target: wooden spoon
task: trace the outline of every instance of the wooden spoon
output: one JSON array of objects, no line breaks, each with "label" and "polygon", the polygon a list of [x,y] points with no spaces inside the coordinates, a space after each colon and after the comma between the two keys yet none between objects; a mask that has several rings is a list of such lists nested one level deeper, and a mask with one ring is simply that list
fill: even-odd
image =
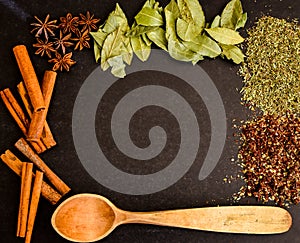
[{"label": "wooden spoon", "polygon": [[119,209],[107,199],[101,196],[93,194],[79,194],[69,198],[60,204],[52,216],[52,224],[54,228],[60,235],[68,240],[78,242],[91,242],[100,240],[108,235],[119,225],[129,223],[156,224],[156,225],[177,227],[200,230],[231,233],[264,234],[271,234],[282,233],[288,231],[292,223],[291,215],[284,209],[278,207],[268,206],[227,206],[200,208],[171,210],[166,211],[146,212],[130,212]]}]

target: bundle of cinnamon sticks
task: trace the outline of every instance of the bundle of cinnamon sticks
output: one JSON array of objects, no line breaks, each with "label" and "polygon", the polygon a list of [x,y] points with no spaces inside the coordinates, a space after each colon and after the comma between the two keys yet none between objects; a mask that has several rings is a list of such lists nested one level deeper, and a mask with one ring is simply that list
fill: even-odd
[{"label": "bundle of cinnamon sticks", "polygon": [[[40,85],[26,48],[23,44],[12,48],[17,61],[18,66],[24,81],[18,84],[17,88],[22,100],[26,113],[12,93],[9,88],[0,91],[0,95],[5,105],[26,138],[21,138],[15,143],[15,147],[24,155],[27,157],[30,162],[23,162],[14,155],[10,150],[6,150],[0,157],[5,164],[21,177],[21,187],[17,231],[17,236],[24,237],[26,243],[30,242],[39,200],[41,195],[53,205],[59,201],[61,197],[71,190],[46,164],[38,155],[48,149],[56,145],[56,144],[46,119],[54,86],[56,79],[56,72],[50,71],[45,71],[41,87]],[[49,184],[44,180],[48,180]]]},{"label": "bundle of cinnamon sticks", "polygon": [[24,81],[20,83],[17,87],[27,113],[27,116],[9,88],[0,91],[1,97],[5,105],[21,130],[25,136],[37,153],[41,153],[57,144],[56,143],[46,120],[47,114],[56,79],[57,73],[52,71],[45,71],[41,87],[35,72],[25,45],[19,45],[13,48],[13,50],[15,56]]}]

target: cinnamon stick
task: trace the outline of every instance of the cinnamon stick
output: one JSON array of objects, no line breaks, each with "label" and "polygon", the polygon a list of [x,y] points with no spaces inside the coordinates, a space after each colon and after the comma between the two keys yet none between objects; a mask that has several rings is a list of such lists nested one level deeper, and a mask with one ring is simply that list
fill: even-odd
[{"label": "cinnamon stick", "polygon": [[17,236],[21,237],[25,237],[26,233],[28,214],[29,208],[29,204],[31,192],[32,175],[33,165],[32,163],[24,163],[23,166],[27,169],[23,178],[23,172],[22,175],[21,186],[20,201],[20,205],[19,209],[20,211],[20,215],[18,218],[19,222],[18,223],[18,227],[19,231],[17,232]]},{"label": "cinnamon stick", "polygon": [[34,224],[36,216],[38,205],[40,197],[43,179],[43,173],[39,171],[36,171],[36,176],[34,182],[31,199],[29,211],[27,227],[26,235],[25,239],[25,243],[30,243],[33,229]]},{"label": "cinnamon stick", "polygon": [[21,235],[20,233],[21,231],[22,212],[22,204],[24,189],[23,185],[25,180],[26,172],[26,163],[21,163],[20,167],[21,171],[21,183],[20,198],[19,209],[18,213],[17,230],[17,237],[20,237]]},{"label": "cinnamon stick", "polygon": [[37,111],[45,108],[44,100],[37,77],[30,59],[26,46],[22,45],[18,45],[13,48],[13,51],[18,65],[22,76],[32,104],[34,111]]},{"label": "cinnamon stick", "polygon": [[62,195],[64,195],[71,190],[70,189],[45,163],[31,148],[25,140],[26,139],[21,138],[15,143],[15,147],[17,148],[31,161],[42,171],[52,184],[58,191]]},{"label": "cinnamon stick", "polygon": [[[27,91],[23,82],[21,82],[17,85],[18,91],[19,93],[27,112],[30,118],[32,117],[32,113],[33,109],[31,103],[30,105],[30,100]],[[41,140],[48,150],[49,149],[56,145],[56,141],[55,141],[47,121],[45,121],[45,122],[42,134],[41,135]]]},{"label": "cinnamon stick", "polygon": [[[19,176],[21,176],[22,166],[23,163],[9,150],[6,150],[5,153],[0,156],[0,157],[5,164],[11,169]],[[46,199],[53,205],[54,205],[60,200],[62,196],[54,189],[48,184],[47,183],[43,181],[42,186],[41,192],[42,196]],[[34,173],[33,176],[35,176]]]},{"label": "cinnamon stick", "polygon": [[[0,95],[3,101],[9,112],[13,118],[14,119],[24,135],[27,136],[27,131],[29,124],[29,122],[24,112],[10,90],[8,88],[0,92]],[[34,141],[36,142],[31,142],[31,144],[38,154],[43,152],[47,149],[45,145],[40,141]]]},{"label": "cinnamon stick", "polygon": [[[28,120],[23,118],[25,117],[25,115],[20,106],[18,104],[17,106],[17,101],[13,98],[12,98],[13,96],[9,89],[5,89],[4,91],[0,91],[0,94],[2,99],[4,103],[11,115],[14,119],[21,130],[24,134],[28,134],[27,133]],[[14,100],[16,102],[12,103],[10,102],[10,100]],[[23,113],[22,116],[20,116],[18,115],[22,113]],[[10,99],[6,96],[11,96]]]},{"label": "cinnamon stick", "polygon": [[57,73],[53,71],[49,71],[47,70],[44,75],[42,83],[42,92],[44,100],[45,105],[45,109],[40,110],[38,111],[34,111],[31,122],[29,127],[27,140],[30,141],[37,141],[41,137],[45,122],[50,103],[53,90],[56,79]]}]

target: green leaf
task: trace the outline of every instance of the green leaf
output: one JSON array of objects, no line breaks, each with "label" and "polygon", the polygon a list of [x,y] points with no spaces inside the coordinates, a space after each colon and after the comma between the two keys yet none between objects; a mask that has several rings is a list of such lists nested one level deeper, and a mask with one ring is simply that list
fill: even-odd
[{"label": "green leaf", "polygon": [[205,18],[204,13],[200,4],[198,0],[178,0],[178,5],[182,19],[189,23],[194,23],[196,27],[195,32],[196,30],[196,33],[200,34],[205,25]]},{"label": "green leaf", "polygon": [[129,65],[131,64],[133,56],[133,52],[130,41],[130,38],[124,36],[122,37],[123,47],[121,51],[122,55],[122,59],[125,60],[123,61]]},{"label": "green leaf", "polygon": [[245,25],[247,21],[247,13],[243,13],[242,17],[239,19],[237,23],[235,28],[236,30],[240,28],[243,28]]},{"label": "green leaf", "polygon": [[204,58],[201,54],[197,53],[195,53],[193,59],[192,60],[192,64],[195,65],[196,64],[200,61],[204,60]]},{"label": "green leaf", "polygon": [[176,28],[176,16],[171,12],[167,10],[165,11],[166,25],[166,36],[167,40],[172,39],[177,39]]},{"label": "green leaf", "polygon": [[93,38],[96,43],[97,43],[100,48],[102,48],[104,40],[105,40],[108,34],[102,31],[102,29],[98,29],[98,31],[96,32],[90,32],[90,34]]},{"label": "green leaf", "polygon": [[124,78],[126,76],[125,69],[126,65],[123,62],[123,60],[121,56],[114,56],[116,57],[112,57],[107,60],[109,65],[110,66],[112,67],[111,72],[114,76],[121,78]]},{"label": "green leaf", "polygon": [[216,28],[206,29],[205,29],[206,31],[212,38],[220,43],[229,45],[233,45],[241,43],[244,41],[244,38],[240,36],[240,35],[238,32],[231,29],[219,27],[214,27]]},{"label": "green leaf", "polygon": [[160,27],[154,26],[148,26],[136,25],[136,24],[135,22],[129,31],[127,31],[125,35],[128,37],[137,37],[143,34],[147,33],[151,31],[153,31],[159,28]]},{"label": "green leaf", "polygon": [[162,26],[164,23],[162,15],[155,9],[154,9],[147,7],[143,7],[141,11],[135,16],[135,20],[138,25],[151,26]]},{"label": "green leaf", "polygon": [[99,62],[99,60],[101,57],[101,47],[98,45],[96,41],[94,41],[94,51],[95,61],[98,62]]},{"label": "green leaf", "polygon": [[148,38],[155,44],[159,47],[166,51],[167,51],[167,48],[168,42],[167,42],[165,30],[161,28],[157,28],[159,29],[156,29],[147,33]]},{"label": "green leaf", "polygon": [[240,0],[231,0],[226,6],[223,11],[221,15],[221,27],[229,28],[234,30],[235,28],[236,30],[236,26],[239,20],[242,16],[243,12],[242,5]]},{"label": "green leaf", "polygon": [[101,52],[101,67],[104,71],[108,69],[110,65],[108,63],[108,59],[109,59],[116,56],[122,56],[124,51],[124,46],[121,29],[120,27],[108,35],[103,44],[103,46]]},{"label": "green leaf", "polygon": [[147,46],[151,46],[152,42],[147,36],[145,32],[144,34],[141,35],[141,37]]},{"label": "green leaf", "polygon": [[185,41],[189,41],[196,37],[199,33],[195,31],[196,27],[193,22],[189,22],[189,23],[184,20],[180,18],[178,18],[176,24],[177,35],[183,40]]},{"label": "green leaf", "polygon": [[168,41],[168,51],[171,57],[172,57],[177,60],[182,61],[188,62],[193,60],[196,54],[190,50],[183,44],[176,40],[172,40],[172,39]]},{"label": "green leaf", "polygon": [[137,56],[140,60],[144,62],[145,61],[149,58],[151,51],[151,46],[148,46],[143,40],[141,36],[137,36],[139,37],[132,37],[131,40],[131,44],[133,51]]},{"label": "green leaf", "polygon": [[212,23],[211,24],[210,28],[220,27],[221,22],[221,18],[218,14],[214,19]]},{"label": "green leaf", "polygon": [[198,36],[197,38],[190,42],[184,42],[185,45],[191,50],[201,55],[202,56],[207,56],[211,58],[214,58],[220,55],[222,50],[221,49],[219,45],[213,40],[209,37],[205,35],[200,35],[202,36]]},{"label": "green leaf", "polygon": [[125,31],[129,29],[128,22],[126,16],[123,11],[120,7],[118,3],[117,3],[114,11],[110,13],[104,25],[103,30],[104,32],[109,33],[110,33],[114,31],[119,27],[121,27],[122,30]]},{"label": "green leaf", "polygon": [[223,52],[222,52],[227,59],[230,60],[232,59],[234,63],[239,64],[243,62],[245,56],[241,50],[241,49],[236,46],[232,45],[227,45],[221,44],[221,45]]},{"label": "green leaf", "polygon": [[170,13],[172,13],[172,17],[173,15],[174,19],[177,19],[180,15],[179,7],[178,6],[175,0],[171,0],[167,6],[166,6],[164,10],[166,14],[166,10],[167,11]]},{"label": "green leaf", "polygon": [[147,7],[157,10],[161,13],[163,9],[161,8],[163,7],[159,7],[159,2],[157,2],[154,0],[148,0],[148,2],[147,0],[143,6],[144,7],[142,8]]}]

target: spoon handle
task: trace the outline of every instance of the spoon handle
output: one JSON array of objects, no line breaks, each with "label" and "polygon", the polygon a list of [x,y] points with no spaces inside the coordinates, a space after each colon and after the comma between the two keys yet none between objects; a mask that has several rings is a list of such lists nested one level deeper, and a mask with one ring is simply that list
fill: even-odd
[{"label": "spoon handle", "polygon": [[123,223],[136,223],[151,224],[165,226],[177,227],[193,229],[229,233],[265,234],[273,234],[282,233],[288,231],[291,226],[292,222],[291,216],[287,210],[278,207],[268,206],[222,206],[218,207],[213,207],[175,210],[151,212],[132,212],[122,211],[125,213]]}]

